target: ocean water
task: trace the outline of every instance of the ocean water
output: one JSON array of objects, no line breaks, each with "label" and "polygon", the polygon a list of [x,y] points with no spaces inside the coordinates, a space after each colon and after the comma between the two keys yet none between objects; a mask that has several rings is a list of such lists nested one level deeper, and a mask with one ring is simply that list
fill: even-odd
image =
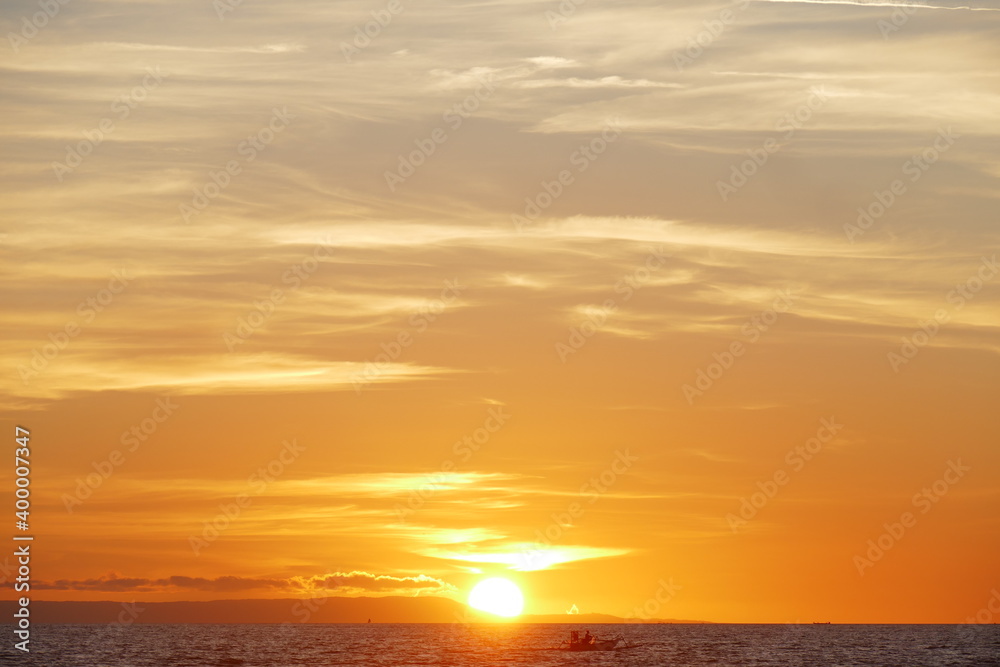
[{"label": "ocean water", "polygon": [[[7,640],[0,654],[0,663],[52,667],[314,667],[330,665],[385,666],[427,665],[464,666],[661,665],[737,665],[770,666],[815,665],[913,666],[928,665],[1000,665],[1000,626],[904,625],[567,625],[538,624],[504,625],[440,625],[430,624],[292,625],[136,625],[120,627],[93,625],[47,625],[33,627],[30,657],[14,649]],[[635,647],[611,652],[570,653],[556,649],[572,629],[588,630],[599,636],[623,635]]]}]

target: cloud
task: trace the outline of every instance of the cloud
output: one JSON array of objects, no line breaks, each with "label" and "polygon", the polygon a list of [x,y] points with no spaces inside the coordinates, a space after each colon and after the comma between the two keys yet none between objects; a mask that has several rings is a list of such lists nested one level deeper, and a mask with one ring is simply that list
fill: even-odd
[{"label": "cloud", "polygon": [[523,88],[548,88],[556,86],[562,86],[570,88],[682,88],[682,84],[671,82],[657,82],[644,79],[624,79],[619,76],[607,76],[599,79],[585,79],[574,77],[563,79],[534,79],[518,82],[517,86]]},{"label": "cloud", "polygon": [[[854,335],[885,339],[928,314],[924,289],[936,291],[939,305],[948,293],[940,287],[977,264],[960,257],[937,256],[923,236],[892,243],[876,228],[860,243],[848,243],[831,235],[763,225],[734,225],[652,217],[580,216],[543,219],[520,231],[511,225],[386,221],[335,224],[336,260],[321,264],[299,290],[286,289],[260,326],[247,332],[245,322],[259,316],[260,304],[316,240],[316,228],[300,224],[251,231],[223,261],[183,250],[186,242],[163,237],[157,255],[136,245],[132,261],[148,261],[143,273],[98,313],[84,308],[92,323],[78,313],[107,283],[98,267],[80,266],[85,282],[44,275],[22,283],[12,333],[0,346],[14,371],[0,378],[0,387],[10,405],[95,392],[136,391],[196,396],[325,391],[370,391],[432,381],[456,382],[482,368],[429,350],[422,341],[444,334],[465,341],[470,321],[530,287],[542,309],[524,308],[517,314],[529,326],[578,326],[622,285],[654,250],[670,255],[665,265],[643,280],[640,295],[670,300],[670,308],[649,308],[641,298],[622,304],[601,327],[605,334],[635,341],[653,341],[682,332],[730,335],[787,288],[798,294],[794,320],[853,329]],[[966,309],[955,315],[948,334],[977,337],[997,323],[986,312]],[[49,358],[68,323],[78,324],[81,333]],[[460,296],[446,305],[440,298],[447,280],[463,285]],[[386,352],[403,333],[416,342],[389,358]],[[886,261],[921,261],[921,271],[891,269]],[[50,251],[57,266],[71,261],[57,248]],[[477,259],[463,266],[449,264],[457,254]],[[239,333],[238,343],[230,353],[226,343]],[[179,258],[188,255],[184,270],[177,269]],[[193,334],[207,328],[212,338]]]},{"label": "cloud", "polygon": [[[92,350],[88,353],[74,350],[35,377],[9,388],[12,394],[36,398],[58,398],[80,392],[119,391],[145,391],[186,395],[227,395],[253,393],[303,392],[321,390],[350,391],[362,386],[420,380],[451,372],[447,369],[426,367],[408,363],[386,363],[380,365],[377,373],[367,374],[368,366],[362,362],[328,362],[282,355],[229,356],[218,359],[164,357],[139,365],[131,361],[110,359],[100,350]],[[29,373],[33,370],[30,356],[22,367]]]},{"label": "cloud", "polygon": [[178,589],[202,591],[228,592],[287,588],[288,581],[276,579],[260,579],[226,576],[210,579],[199,577],[177,576],[155,579],[121,577],[115,574],[110,574],[101,577],[81,580],[72,580],[62,579],[51,582],[40,581],[34,584],[40,590],[122,592],[130,591],[149,592],[167,589]]},{"label": "cloud", "polygon": [[631,549],[574,545],[541,546],[535,544],[519,543],[481,549],[464,551],[435,548],[422,550],[420,555],[446,560],[476,563],[487,563],[505,565],[511,570],[522,571],[531,571],[551,569],[564,564],[578,561],[623,556],[630,553]]},{"label": "cloud", "polygon": [[113,574],[91,579],[77,580],[60,579],[53,582],[38,581],[32,584],[40,590],[119,592],[140,592],[189,591],[227,593],[254,591],[264,591],[286,593],[358,593],[402,594],[439,593],[453,590],[452,586],[441,580],[426,575],[404,576],[377,574],[355,570],[348,572],[337,572],[306,577],[276,578],[253,578],[230,576],[211,578],[182,576],[178,575],[157,579],[123,577]]},{"label": "cloud", "polygon": [[305,51],[305,46],[298,43],[277,43],[267,44],[257,47],[191,47],[163,44],[154,44],[115,42],[94,43],[95,48],[116,51],[165,51],[199,53],[211,53],[266,54],[299,53]]},{"label": "cloud", "polygon": [[978,6],[929,4],[902,1],[886,0],[752,0],[759,3],[781,3],[860,6],[879,7],[908,8],[955,10],[986,11],[1000,11],[998,8]]},{"label": "cloud", "polygon": [[[405,500],[410,492],[420,491],[426,495],[454,496],[517,487],[511,483],[527,479],[526,475],[509,473],[470,471],[457,471],[439,472],[414,471],[410,472],[373,472],[326,475],[295,479],[276,480],[277,493],[286,498],[311,498],[321,495],[328,498],[361,499],[373,499],[378,500],[394,498]],[[160,488],[179,494],[174,499],[210,492],[235,495],[245,491],[246,480],[225,481],[214,476],[199,478],[159,479]],[[122,480],[123,489],[128,493],[139,493],[148,488],[148,481],[140,479]]]},{"label": "cloud", "polygon": [[422,592],[433,591],[451,590],[453,587],[439,579],[425,575],[410,576],[376,575],[362,571],[340,572],[294,580],[301,584],[303,588],[312,591],[352,591],[359,590],[382,593],[391,591],[410,590]]}]

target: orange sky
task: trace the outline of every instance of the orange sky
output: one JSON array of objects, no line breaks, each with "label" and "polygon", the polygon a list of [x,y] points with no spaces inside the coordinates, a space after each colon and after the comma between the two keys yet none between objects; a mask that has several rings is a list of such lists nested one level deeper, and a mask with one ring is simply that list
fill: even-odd
[{"label": "orange sky", "polygon": [[[526,592],[526,613],[596,612],[721,621],[958,622],[978,613],[1000,583],[1000,461],[996,445],[1000,339],[997,201],[999,168],[998,3],[940,3],[904,14],[845,1],[585,3],[561,16],[556,2],[408,3],[366,41],[355,36],[387,3],[246,3],[222,14],[193,1],[68,4],[31,38],[9,40],[2,59],[3,206],[0,233],[4,306],[0,422],[31,428],[35,600],[189,600],[317,595],[442,595],[464,601],[470,586],[486,576],[508,576]],[[16,2],[0,11],[2,33],[21,34],[36,5]],[[3,488],[13,490],[11,467],[2,467]]]}]

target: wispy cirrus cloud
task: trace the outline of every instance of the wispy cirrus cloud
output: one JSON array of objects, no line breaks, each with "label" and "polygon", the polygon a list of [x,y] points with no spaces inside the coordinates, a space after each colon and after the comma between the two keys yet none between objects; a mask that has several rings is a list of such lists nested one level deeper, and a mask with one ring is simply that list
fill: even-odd
[{"label": "wispy cirrus cloud", "polygon": [[980,11],[1000,11],[1000,8],[988,6],[961,4],[932,4],[913,2],[889,0],[751,0],[757,3],[817,4],[822,5],[843,5],[877,7],[890,7],[932,9]]}]

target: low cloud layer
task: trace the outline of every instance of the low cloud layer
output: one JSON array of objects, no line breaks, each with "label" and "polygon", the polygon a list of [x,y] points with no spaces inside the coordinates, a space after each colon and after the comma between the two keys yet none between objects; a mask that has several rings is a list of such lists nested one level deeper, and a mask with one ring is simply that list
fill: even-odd
[{"label": "low cloud layer", "polygon": [[325,593],[335,595],[367,593],[372,594],[439,594],[448,592],[453,588],[441,580],[423,575],[407,576],[379,575],[361,571],[283,579],[224,576],[213,578],[178,576],[154,579],[120,577],[113,574],[94,579],[76,580],[57,580],[53,582],[38,581],[32,585],[40,590],[68,591],[125,592],[144,593],[170,591],[189,591],[222,593],[263,592],[271,595],[275,593],[299,594],[308,593],[312,594]]}]

